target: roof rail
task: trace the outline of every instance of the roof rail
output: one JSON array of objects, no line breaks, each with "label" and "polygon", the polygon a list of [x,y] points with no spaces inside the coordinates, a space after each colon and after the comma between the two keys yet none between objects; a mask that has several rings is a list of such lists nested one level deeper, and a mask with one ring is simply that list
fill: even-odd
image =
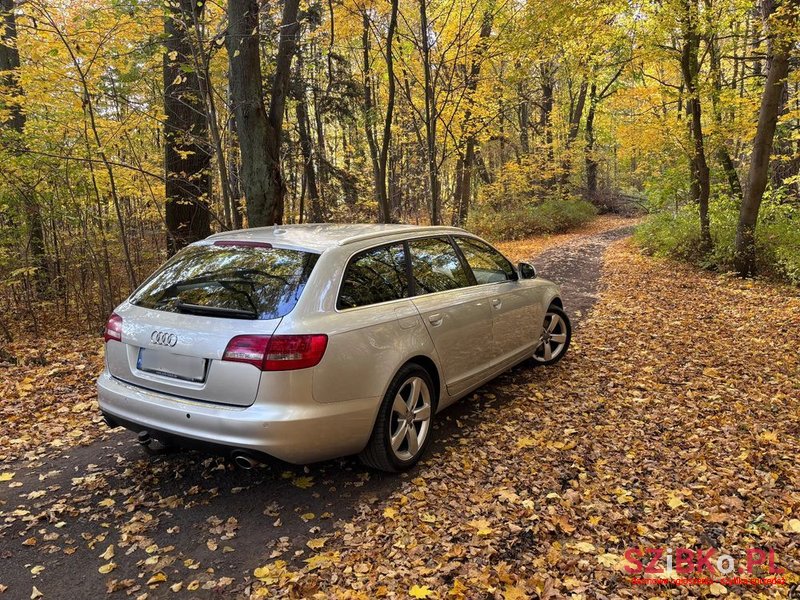
[{"label": "roof rail", "polygon": [[348,237],[343,239],[338,242],[337,246],[344,246],[353,243],[378,238],[410,233],[428,232],[435,233],[466,233],[464,229],[450,226],[416,226],[410,225],[406,227],[375,232],[360,234]]}]

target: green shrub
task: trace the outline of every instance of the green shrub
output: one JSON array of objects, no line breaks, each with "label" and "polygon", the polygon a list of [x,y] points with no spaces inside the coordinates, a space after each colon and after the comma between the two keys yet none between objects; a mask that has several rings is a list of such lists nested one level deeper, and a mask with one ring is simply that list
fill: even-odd
[{"label": "green shrub", "polygon": [[596,209],[588,202],[578,199],[546,199],[542,203],[498,210],[486,205],[478,207],[470,214],[468,227],[479,235],[497,240],[512,240],[537,235],[563,232],[587,223],[596,213]]},{"label": "green shrub", "polygon": [[[699,253],[699,216],[695,205],[684,205],[676,211],[656,213],[637,229],[635,238],[640,247],[650,254],[692,262],[704,268],[711,268],[721,271],[733,270],[735,240],[739,208],[738,201],[720,195],[710,202],[709,211],[713,244],[713,251],[705,256]],[[756,241],[758,268],[761,273],[800,285],[800,214],[797,207],[774,195],[767,195],[762,204],[756,231]]]}]

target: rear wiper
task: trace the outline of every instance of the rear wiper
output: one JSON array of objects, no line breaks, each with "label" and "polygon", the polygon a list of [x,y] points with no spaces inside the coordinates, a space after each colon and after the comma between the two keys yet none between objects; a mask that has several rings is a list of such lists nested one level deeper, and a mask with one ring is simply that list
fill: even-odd
[{"label": "rear wiper", "polygon": [[178,298],[175,305],[179,312],[191,314],[219,316],[248,319],[255,319],[259,317],[255,310],[248,310],[224,307],[216,307],[185,303]]}]

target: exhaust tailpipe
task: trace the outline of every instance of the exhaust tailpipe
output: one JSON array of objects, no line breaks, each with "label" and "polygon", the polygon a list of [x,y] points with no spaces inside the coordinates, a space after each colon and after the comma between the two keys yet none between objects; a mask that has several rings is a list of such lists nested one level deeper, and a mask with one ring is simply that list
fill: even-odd
[{"label": "exhaust tailpipe", "polygon": [[254,468],[258,463],[258,462],[246,453],[239,452],[235,453],[233,459],[235,464],[240,468],[244,470],[250,470]]},{"label": "exhaust tailpipe", "polygon": [[105,414],[102,415],[103,420],[107,427],[111,429],[114,429],[120,426],[112,419],[112,418]]}]

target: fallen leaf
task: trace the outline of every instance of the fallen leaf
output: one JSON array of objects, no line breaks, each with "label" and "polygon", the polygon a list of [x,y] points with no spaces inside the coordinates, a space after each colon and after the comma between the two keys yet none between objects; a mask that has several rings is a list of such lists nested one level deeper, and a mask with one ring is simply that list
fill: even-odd
[{"label": "fallen leaf", "polygon": [[117,564],[113,562],[109,562],[109,563],[103,565],[97,570],[102,574],[107,574],[114,570],[117,566]]},{"label": "fallen leaf", "polygon": [[715,582],[710,585],[709,590],[714,596],[718,596],[727,594],[728,592],[727,588],[723,585],[717,582]]},{"label": "fallen leaf", "polygon": [[433,590],[427,586],[419,586],[415,584],[409,589],[409,593],[412,597],[420,599],[425,599],[430,597],[433,592]]},{"label": "fallen leaf", "polygon": [[158,572],[148,579],[147,584],[149,586],[158,584],[166,581],[167,579],[166,575],[162,572]]}]

